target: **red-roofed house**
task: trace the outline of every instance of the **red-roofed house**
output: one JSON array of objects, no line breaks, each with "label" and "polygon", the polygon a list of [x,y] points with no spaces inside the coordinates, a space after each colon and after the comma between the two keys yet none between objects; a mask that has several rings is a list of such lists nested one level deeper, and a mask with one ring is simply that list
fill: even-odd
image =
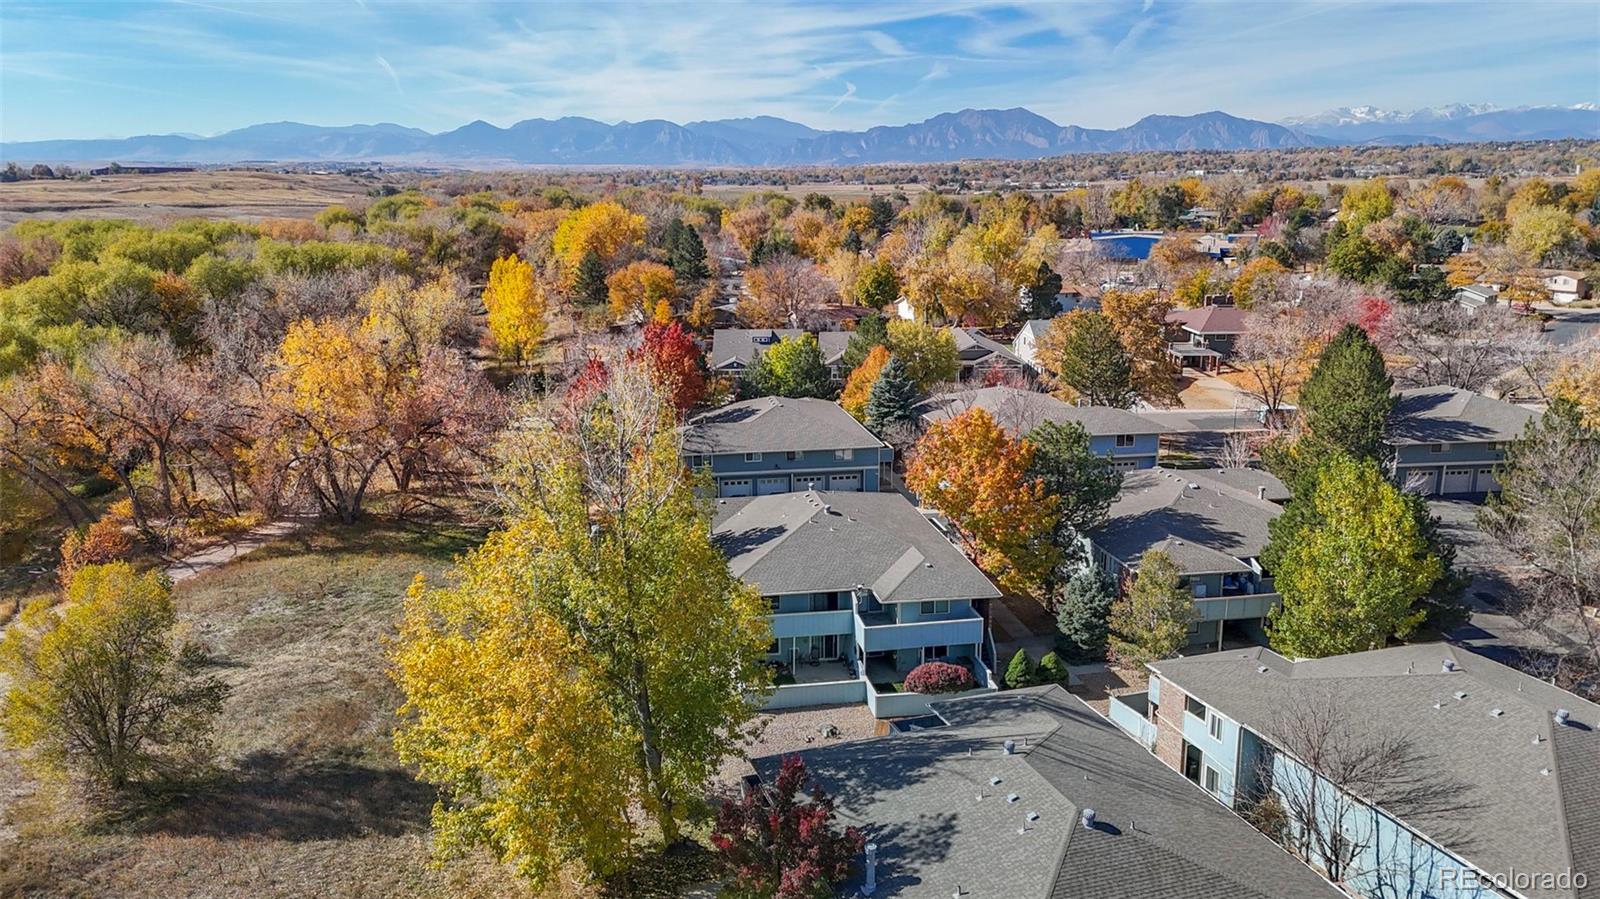
[{"label": "red-roofed house", "polygon": [[1236,342],[1246,330],[1246,312],[1238,307],[1213,305],[1192,309],[1178,309],[1169,313],[1166,320],[1169,332],[1169,352],[1179,366],[1213,371],[1234,355]]}]

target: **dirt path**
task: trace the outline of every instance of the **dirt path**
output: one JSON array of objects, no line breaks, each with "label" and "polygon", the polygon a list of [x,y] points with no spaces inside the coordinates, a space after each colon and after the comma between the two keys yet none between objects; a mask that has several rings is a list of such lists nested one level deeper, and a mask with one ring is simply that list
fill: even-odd
[{"label": "dirt path", "polygon": [[272,541],[295,532],[307,524],[307,519],[285,519],[262,525],[230,541],[202,550],[180,559],[170,561],[165,571],[174,583],[183,581],[226,564],[235,559],[251,552]]}]

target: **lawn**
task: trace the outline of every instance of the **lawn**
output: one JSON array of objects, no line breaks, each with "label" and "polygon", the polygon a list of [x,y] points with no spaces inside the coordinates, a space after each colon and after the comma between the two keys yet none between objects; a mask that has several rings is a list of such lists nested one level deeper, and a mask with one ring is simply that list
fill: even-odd
[{"label": "lawn", "polygon": [[208,783],[126,823],[86,822],[82,809],[56,788],[38,787],[0,753],[0,895],[159,897],[492,897],[527,895],[507,869],[480,858],[429,866],[428,831],[434,792],[402,769],[388,744],[399,694],[386,675],[385,642],[394,632],[404,591],[416,573],[439,576],[455,556],[476,544],[482,534],[464,527],[369,524],[352,528],[315,530],[277,541],[242,559],[179,584],[173,595],[188,635],[206,648],[233,689],[217,724],[218,771]]}]

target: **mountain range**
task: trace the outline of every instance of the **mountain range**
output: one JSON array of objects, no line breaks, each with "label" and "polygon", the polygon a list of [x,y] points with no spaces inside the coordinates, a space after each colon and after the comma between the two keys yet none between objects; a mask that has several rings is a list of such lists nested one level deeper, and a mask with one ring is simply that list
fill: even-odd
[{"label": "mountain range", "polygon": [[1437,143],[1467,140],[1545,139],[1563,137],[1600,138],[1600,110],[1592,106],[1502,110],[1465,106],[1413,113],[1390,113],[1370,107],[1344,108],[1279,124],[1240,118],[1219,111],[1183,116],[1151,115],[1119,130],[1059,125],[1026,109],[968,109],[905,125],[872,127],[862,131],[824,131],[772,116],[674,123],[662,119],[608,124],[588,118],[528,119],[503,128],[481,120],[437,134],[392,123],[330,127],[288,122],[255,125],[208,137],[172,134],[96,140],[54,140],[0,143],[0,159],[22,162],[221,163],[254,162],[379,162],[470,166],[517,165],[835,165],[908,162],[941,162],[975,158],[1022,159],[1091,152],[1268,149],[1367,143]]}]

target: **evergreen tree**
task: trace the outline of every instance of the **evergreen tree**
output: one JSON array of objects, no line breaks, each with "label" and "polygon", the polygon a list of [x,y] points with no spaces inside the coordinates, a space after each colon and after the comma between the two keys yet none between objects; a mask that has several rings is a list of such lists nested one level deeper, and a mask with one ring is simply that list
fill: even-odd
[{"label": "evergreen tree", "polygon": [[1059,314],[1061,309],[1058,299],[1062,286],[1062,279],[1045,261],[1041,261],[1032,283],[1025,288],[1028,298],[1025,310],[1025,317],[1029,319],[1050,319]]},{"label": "evergreen tree", "polygon": [[774,380],[766,353],[759,353],[740,375],[738,385],[738,395],[740,399],[749,399],[774,394]]},{"label": "evergreen tree", "polygon": [[1059,497],[1058,516],[1053,540],[1062,553],[1063,564],[1070,567],[1083,560],[1082,536],[1104,522],[1108,508],[1120,489],[1123,475],[1111,465],[1110,459],[1092,452],[1088,435],[1078,423],[1045,422],[1027,435],[1035,450],[1029,473],[1044,483],[1046,494]]},{"label": "evergreen tree", "polygon": [[1393,402],[1392,393],[1393,381],[1386,369],[1383,356],[1360,327],[1352,324],[1345,326],[1323,351],[1300,393],[1300,407],[1307,434],[1324,448],[1336,449],[1353,458],[1375,460],[1382,454],[1384,433]]},{"label": "evergreen tree", "polygon": [[582,256],[576,269],[572,294],[574,300],[579,306],[594,307],[606,303],[609,295],[604,264],[597,252],[590,250]]},{"label": "evergreen tree", "polygon": [[1054,371],[1056,380],[1090,404],[1126,408],[1132,405],[1136,395],[1132,385],[1132,360],[1124,346],[1111,319],[1102,313],[1078,311],[1055,319],[1039,347],[1039,359]]},{"label": "evergreen tree", "polygon": [[882,315],[875,314],[859,319],[855,330],[851,335],[841,359],[841,370],[853,371],[860,366],[874,346],[887,346],[887,332],[886,321]]},{"label": "evergreen tree", "polygon": [[1049,651],[1040,660],[1036,675],[1036,681],[1041,684],[1059,684],[1063,686],[1068,685],[1070,673],[1066,664],[1055,651]]},{"label": "evergreen tree", "polygon": [[678,280],[687,283],[697,282],[710,276],[710,271],[706,264],[707,253],[703,242],[695,229],[674,218],[673,223],[678,226],[675,230],[669,224],[669,240],[666,245],[668,253],[668,262]]},{"label": "evergreen tree", "polygon": [[1015,689],[1034,685],[1038,683],[1038,673],[1033,661],[1029,658],[1025,649],[1019,648],[1008,665],[1004,680],[1006,686]]},{"label": "evergreen tree", "polygon": [[1073,662],[1086,663],[1104,659],[1108,645],[1108,618],[1115,595],[1115,585],[1097,569],[1084,568],[1067,581],[1062,604],[1057,615],[1057,643],[1062,653]]},{"label": "evergreen tree", "polygon": [[893,430],[908,430],[914,426],[918,416],[915,410],[919,395],[916,386],[898,357],[892,357],[880,373],[871,391],[865,410],[865,423],[874,433],[881,436]]},{"label": "evergreen tree", "polygon": [[846,231],[846,233],[841,243],[842,247],[850,252],[859,254],[862,250],[864,245],[861,235],[854,230]]}]

